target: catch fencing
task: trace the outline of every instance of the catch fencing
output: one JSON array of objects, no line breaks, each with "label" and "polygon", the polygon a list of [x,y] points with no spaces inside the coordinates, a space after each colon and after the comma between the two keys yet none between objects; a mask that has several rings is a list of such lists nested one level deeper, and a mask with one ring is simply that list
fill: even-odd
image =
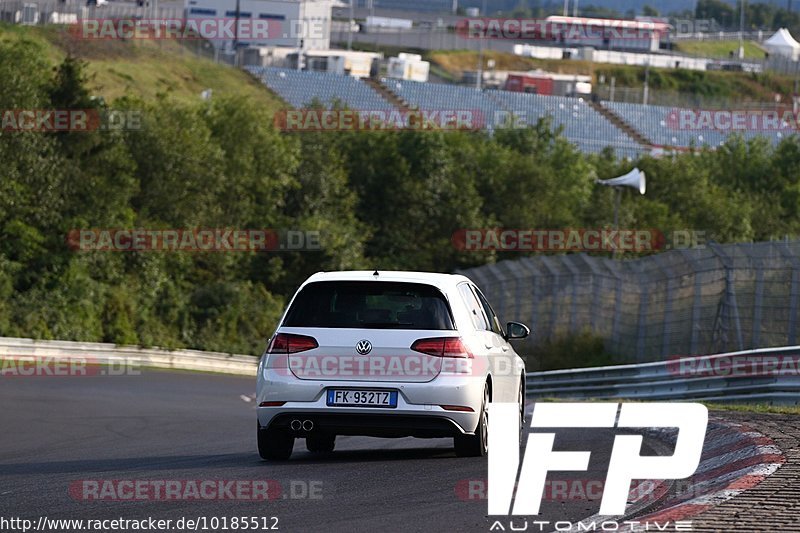
[{"label": "catch fencing", "polygon": [[691,355],[720,353],[797,344],[800,303],[800,241],[721,245],[710,244],[700,248],[673,250],[638,259],[624,260],[577,254],[526,257],[462,271],[484,290],[503,320],[519,320],[530,324],[534,333],[519,350],[521,354],[542,341],[565,338],[585,331],[604,339],[608,351],[631,363],[658,361],[672,355]]},{"label": "catch fencing", "polygon": [[157,1],[144,0],[140,3],[134,2],[113,1],[103,5],[97,6],[85,1],[67,0],[0,0],[0,21],[17,24],[28,25],[46,25],[51,24],[64,25],[75,24],[86,19],[179,19],[184,17],[184,9],[176,7],[159,7]]}]

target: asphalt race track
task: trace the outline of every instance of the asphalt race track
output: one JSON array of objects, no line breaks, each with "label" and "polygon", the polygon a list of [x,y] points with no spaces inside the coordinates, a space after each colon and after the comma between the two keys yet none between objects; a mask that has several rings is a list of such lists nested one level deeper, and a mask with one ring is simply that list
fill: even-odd
[{"label": "asphalt race track", "polygon": [[[296,441],[294,454],[288,463],[263,463],[255,450],[255,404],[245,401],[254,389],[254,379],[221,375],[147,370],[140,375],[68,377],[0,377],[0,516],[27,518],[36,522],[40,517],[70,519],[171,519],[207,517],[277,517],[280,531],[488,531],[493,520],[486,516],[486,500],[468,489],[482,486],[468,480],[486,480],[486,459],[454,457],[450,440],[386,439],[339,437],[335,453],[314,456],[306,451],[304,440]],[[84,480],[271,480],[270,500],[262,501],[221,499],[117,501],[86,499],[78,488]],[[576,430],[557,436],[556,449],[592,450],[591,471],[570,475],[575,479],[604,479],[613,436],[610,431],[592,430],[591,434]],[[600,500],[580,498],[545,498],[539,520],[579,520],[598,512]]]}]

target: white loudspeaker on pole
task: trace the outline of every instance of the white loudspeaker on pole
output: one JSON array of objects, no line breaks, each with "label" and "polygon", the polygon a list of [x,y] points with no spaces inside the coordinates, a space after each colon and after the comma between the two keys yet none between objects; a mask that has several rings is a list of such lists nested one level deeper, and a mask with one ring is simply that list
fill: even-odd
[{"label": "white loudspeaker on pole", "polygon": [[597,184],[614,187],[631,187],[639,190],[640,194],[644,195],[646,191],[646,178],[645,173],[637,168],[634,168],[632,171],[622,176],[615,178],[604,180],[596,180]]},{"label": "white loudspeaker on pole", "polygon": [[631,172],[619,177],[605,180],[596,180],[597,185],[598,184],[615,188],[614,228],[618,230],[619,213],[619,209],[621,197],[621,187],[631,187],[637,189],[643,196],[646,191],[646,180],[645,173],[637,168],[634,168]]}]

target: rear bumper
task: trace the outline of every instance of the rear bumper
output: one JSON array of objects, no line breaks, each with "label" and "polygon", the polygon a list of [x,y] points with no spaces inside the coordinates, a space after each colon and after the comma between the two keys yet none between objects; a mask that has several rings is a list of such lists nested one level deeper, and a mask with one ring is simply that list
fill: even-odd
[{"label": "rear bumper", "polygon": [[[288,422],[295,418],[312,420],[316,429],[344,435],[387,436],[448,437],[463,434],[473,434],[478,424],[486,377],[466,375],[441,375],[429,383],[400,383],[349,381],[320,381],[302,380],[277,373],[269,369],[262,369],[259,375],[257,390],[257,406],[264,402],[285,402],[280,406],[256,407],[260,428],[288,427]],[[332,388],[397,390],[398,396],[397,408],[355,407],[329,407],[326,403],[326,391]],[[466,407],[472,411],[457,411],[445,409],[442,405]]]},{"label": "rear bumper", "polygon": [[[312,421],[314,425],[314,431],[343,435],[351,435],[381,437],[413,437],[426,438],[451,437],[463,434],[463,430],[451,419],[439,416],[429,416],[398,414],[372,414],[324,412],[314,411],[308,412],[299,411],[288,413],[283,413],[273,417],[269,425],[269,429],[279,429],[291,431],[290,422],[295,419]],[[302,432],[297,432],[298,436],[303,436]]]}]

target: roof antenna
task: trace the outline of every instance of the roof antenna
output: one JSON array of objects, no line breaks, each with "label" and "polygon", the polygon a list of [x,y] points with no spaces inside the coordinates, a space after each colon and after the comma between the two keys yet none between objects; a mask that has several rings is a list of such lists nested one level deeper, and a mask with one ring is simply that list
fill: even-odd
[{"label": "roof antenna", "polygon": [[373,276],[379,276],[379,273],[377,269],[376,269],[373,274]]}]

